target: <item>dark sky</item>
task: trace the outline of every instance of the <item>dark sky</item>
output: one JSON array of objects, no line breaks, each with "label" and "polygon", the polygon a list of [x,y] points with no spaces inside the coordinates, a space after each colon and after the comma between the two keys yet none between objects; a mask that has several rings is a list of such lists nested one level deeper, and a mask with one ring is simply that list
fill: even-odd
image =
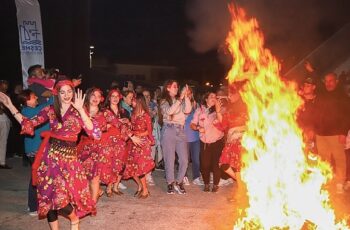
[{"label": "dark sky", "polygon": [[[224,39],[229,23],[229,18],[226,7],[228,0],[155,0],[149,1],[91,0],[91,42],[95,47],[95,55],[122,63],[156,64],[173,65],[178,66],[180,77],[198,79],[211,78],[223,79],[226,69],[222,56],[218,50]],[[249,15],[257,18],[266,37],[266,44],[283,63],[285,69],[289,68],[319,45],[349,21],[350,1],[344,0],[334,0],[330,1],[314,0],[303,1],[299,0],[238,0],[237,2],[247,10]]]}]

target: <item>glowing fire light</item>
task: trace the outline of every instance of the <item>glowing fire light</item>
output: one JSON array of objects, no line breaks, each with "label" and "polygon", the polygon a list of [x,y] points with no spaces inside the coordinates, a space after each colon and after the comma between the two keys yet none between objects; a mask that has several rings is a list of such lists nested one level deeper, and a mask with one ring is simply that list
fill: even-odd
[{"label": "glowing fire light", "polygon": [[249,207],[245,209],[241,217],[235,224],[234,229],[323,229],[327,230],[334,229],[348,229],[345,220],[336,222],[335,214],[330,205],[328,192],[322,189],[323,185],[332,178],[332,172],[329,165],[321,161],[313,161],[312,165],[303,150],[304,145],[301,131],[296,122],[296,112],[302,101],[296,92],[294,83],[280,80],[280,64],[269,50],[264,48],[264,40],[256,19],[247,19],[244,10],[230,5],[229,9],[232,16],[231,30],[226,40],[229,50],[233,57],[234,62],[227,77],[230,84],[245,80],[247,81],[240,93],[247,106],[249,119],[247,123],[247,130],[242,140],[242,144],[246,150],[243,156],[243,167],[241,173],[242,179],[246,185],[249,202]]}]

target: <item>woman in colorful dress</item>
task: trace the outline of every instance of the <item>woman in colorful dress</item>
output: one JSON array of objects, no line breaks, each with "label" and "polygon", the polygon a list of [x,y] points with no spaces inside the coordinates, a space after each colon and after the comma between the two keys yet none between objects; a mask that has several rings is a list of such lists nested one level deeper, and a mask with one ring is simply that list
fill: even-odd
[{"label": "woman in colorful dress", "polygon": [[94,121],[98,126],[102,132],[102,137],[100,140],[96,140],[85,133],[82,135],[80,141],[78,145],[78,157],[82,164],[84,168],[88,179],[90,183],[90,190],[92,198],[96,203],[98,199],[104,192],[100,189],[100,182],[105,184],[109,184],[111,179],[111,159],[105,140],[104,135],[107,130],[107,123],[105,118],[103,112],[101,112],[101,102],[103,102],[103,98],[102,91],[98,88],[92,87],[94,88],[89,88],[86,92],[86,97],[84,102],[84,106],[87,114],[89,115],[90,119]]},{"label": "woman in colorful dress", "polygon": [[233,180],[237,181],[239,179],[239,174],[241,167],[241,154],[242,150],[241,143],[241,139],[245,130],[245,124],[247,120],[247,116],[246,107],[237,89],[233,86],[231,86],[228,96],[229,102],[225,113],[220,113],[221,108],[220,104],[217,104],[217,117],[218,123],[215,125],[222,130],[227,131],[227,135],[226,142],[219,161],[220,166]]},{"label": "woman in colorful dress", "polygon": [[33,134],[36,127],[48,120],[50,124],[50,132],[42,133],[44,139],[36,156],[33,166],[33,183],[37,185],[38,193],[38,210],[39,218],[47,217],[48,222],[51,229],[58,229],[58,214],[64,215],[70,219],[71,223],[71,229],[79,229],[79,219],[95,211],[95,204],[90,195],[88,183],[81,164],[77,158],[76,143],[78,134],[84,129],[90,135],[97,139],[101,137],[101,132],[88,116],[83,108],[83,104],[85,97],[79,88],[75,95],[72,81],[68,80],[61,80],[56,83],[53,92],[55,96],[53,106],[49,106],[40,111],[38,115],[29,120],[17,111],[10,99],[4,94],[0,93],[0,100],[11,112],[17,121],[22,124],[22,134]]},{"label": "woman in colorful dress", "polygon": [[119,190],[119,186],[125,166],[128,154],[127,148],[126,148],[128,138],[133,142],[137,143],[141,143],[141,139],[135,136],[132,136],[129,120],[126,118],[120,118],[119,109],[118,105],[122,96],[118,89],[114,89],[109,92],[107,97],[106,104],[106,108],[104,111],[104,117],[106,118],[108,130],[106,134],[107,136],[108,150],[112,155],[112,160],[111,164],[112,170],[112,180],[107,186],[106,192],[109,197],[114,193],[117,195],[122,195],[123,193]]},{"label": "woman in colorful dress", "polygon": [[151,147],[154,143],[154,139],[152,133],[152,126],[151,117],[150,117],[144,96],[141,94],[136,96],[136,103],[131,119],[132,135],[138,137],[142,140],[142,143],[134,143],[129,146],[129,154],[125,170],[123,175],[125,179],[132,178],[135,180],[138,185],[138,189],[134,196],[143,199],[147,198],[150,194],[147,187],[146,179],[145,175],[153,169],[155,165],[153,159],[151,155]]}]

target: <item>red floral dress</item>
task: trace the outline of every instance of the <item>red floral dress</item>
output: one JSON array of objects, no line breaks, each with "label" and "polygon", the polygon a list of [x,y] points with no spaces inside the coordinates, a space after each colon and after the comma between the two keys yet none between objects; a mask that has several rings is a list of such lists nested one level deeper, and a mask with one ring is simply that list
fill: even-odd
[{"label": "red floral dress", "polygon": [[107,108],[104,112],[104,117],[106,118],[107,124],[109,127],[107,133],[103,134],[103,138],[108,144],[108,148],[107,148],[111,155],[111,165],[113,177],[113,182],[116,182],[118,176],[123,174],[122,173],[125,168],[126,161],[128,156],[127,145],[128,134],[131,132],[129,124],[125,124],[120,121],[120,116],[116,114],[112,111]]},{"label": "red floral dress", "polygon": [[129,154],[125,170],[123,176],[126,179],[130,178],[134,176],[139,176],[144,175],[151,171],[155,166],[155,164],[151,155],[151,147],[154,143],[154,139],[152,133],[152,127],[151,118],[148,113],[144,113],[138,116],[132,115],[131,119],[131,123],[132,131],[134,135],[140,137],[143,142],[141,147],[137,146],[130,142],[129,149]]},{"label": "red floral dress", "polygon": [[85,169],[88,179],[91,180],[95,177],[99,176],[100,181],[105,184],[108,184],[114,182],[112,167],[112,152],[111,150],[112,146],[108,143],[107,139],[107,121],[105,117],[103,112],[99,111],[92,119],[98,126],[102,132],[102,137],[99,141],[87,136],[88,135],[83,135],[80,142],[78,146],[78,153],[79,158],[83,165]]},{"label": "red floral dress", "polygon": [[72,204],[77,215],[82,217],[95,210],[95,204],[91,198],[87,179],[82,166],[77,157],[76,143],[78,134],[84,129],[87,134],[97,139],[101,138],[101,132],[95,123],[92,130],[86,129],[78,112],[71,106],[66,112],[62,118],[62,122],[59,122],[55,115],[53,106],[49,106],[42,109],[37,115],[29,120],[25,118],[22,123],[22,133],[32,135],[35,127],[49,120],[50,128],[49,139],[46,145],[37,171],[38,181],[37,187],[38,193],[38,210],[39,218],[45,218],[49,210],[58,210],[69,204]]},{"label": "red floral dress", "polygon": [[215,125],[222,130],[227,130],[226,140],[224,148],[223,148],[221,156],[219,160],[219,165],[228,164],[232,167],[234,171],[239,172],[241,168],[241,154],[242,152],[241,139],[245,130],[245,122],[247,118],[246,115],[246,108],[242,101],[238,101],[237,103],[231,104],[229,110],[223,114],[223,121]]}]

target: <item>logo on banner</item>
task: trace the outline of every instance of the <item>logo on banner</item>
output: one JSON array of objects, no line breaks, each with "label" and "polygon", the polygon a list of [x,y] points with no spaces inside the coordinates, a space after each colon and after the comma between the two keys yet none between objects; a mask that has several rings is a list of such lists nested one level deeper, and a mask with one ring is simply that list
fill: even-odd
[{"label": "logo on banner", "polygon": [[23,21],[21,25],[19,25],[20,35],[21,52],[24,53],[32,53],[41,54],[43,51],[43,44],[42,40],[40,40],[41,36],[39,35],[41,34],[37,27],[37,22],[35,21]]}]

